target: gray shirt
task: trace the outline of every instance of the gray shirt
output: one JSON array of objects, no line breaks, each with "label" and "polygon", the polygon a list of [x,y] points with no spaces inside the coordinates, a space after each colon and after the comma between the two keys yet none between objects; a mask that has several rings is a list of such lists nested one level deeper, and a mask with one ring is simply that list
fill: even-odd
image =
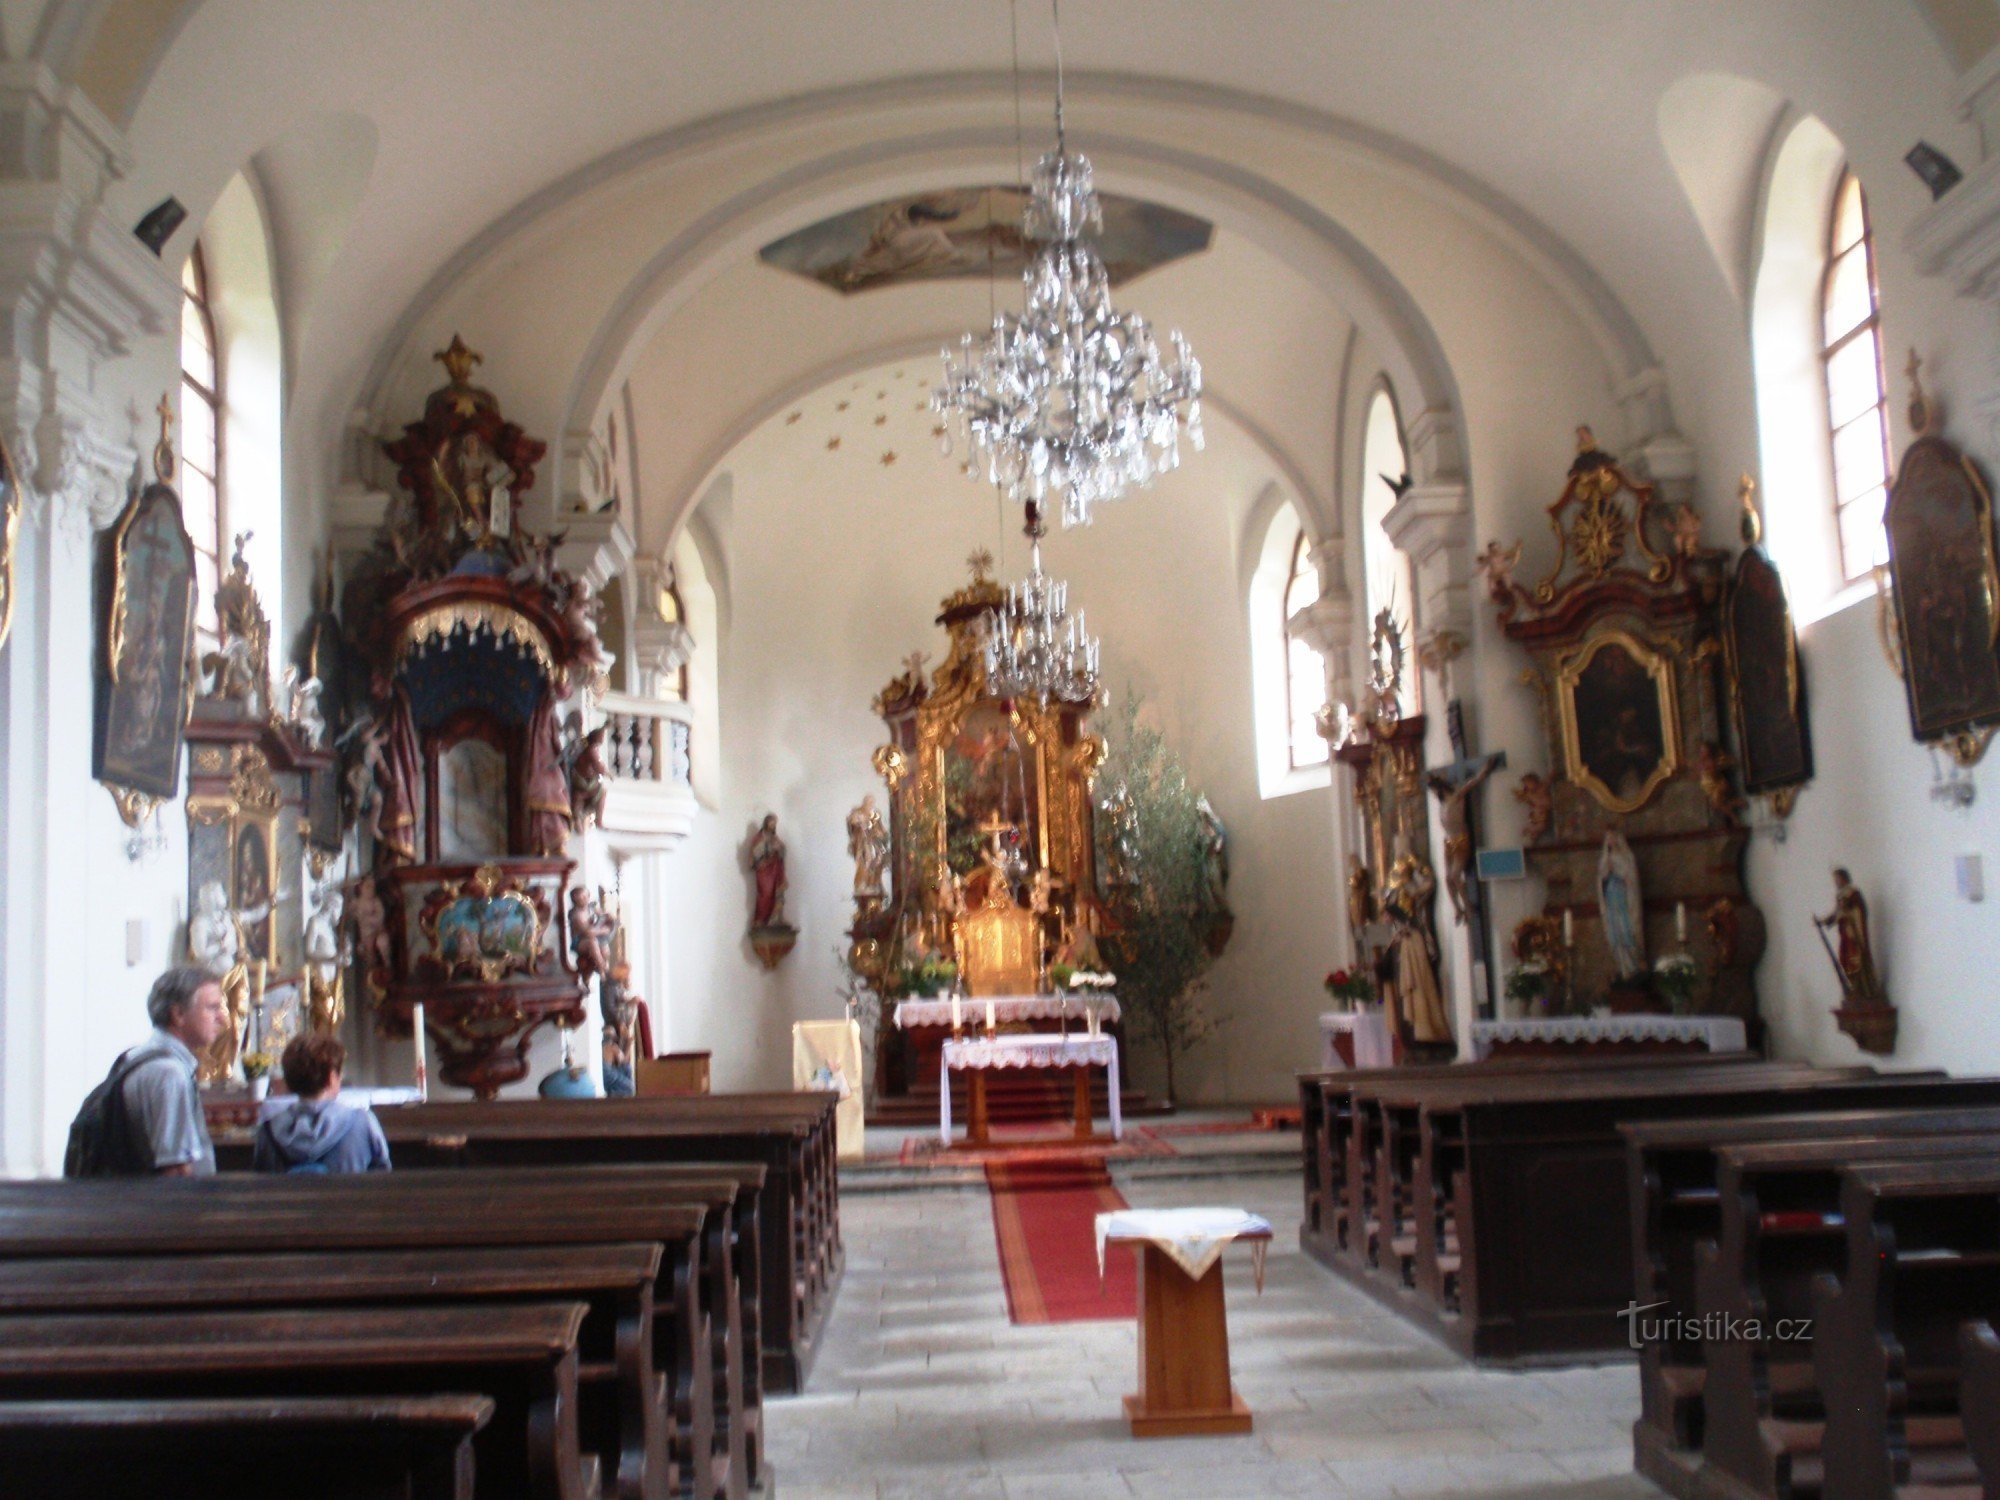
[{"label": "gray shirt", "polygon": [[154,1170],[189,1164],[198,1176],[215,1173],[214,1152],[196,1082],[197,1060],[184,1043],[168,1032],[158,1029],[136,1051],[146,1056],[127,1076],[123,1090],[137,1158],[150,1161]]}]

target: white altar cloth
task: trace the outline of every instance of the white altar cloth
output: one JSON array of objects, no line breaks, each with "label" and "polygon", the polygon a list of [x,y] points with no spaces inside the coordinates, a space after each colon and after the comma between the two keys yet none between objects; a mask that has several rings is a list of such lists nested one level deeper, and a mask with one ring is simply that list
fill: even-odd
[{"label": "white altar cloth", "polygon": [[1740,1018],[1716,1016],[1678,1016],[1662,1014],[1631,1015],[1581,1016],[1474,1022],[1472,1033],[1475,1057],[1486,1058],[1496,1044],[1514,1042],[1590,1043],[1632,1041],[1665,1041],[1700,1042],[1711,1052],[1743,1051],[1747,1044],[1745,1025]]},{"label": "white altar cloth", "polygon": [[1379,1006],[1359,1011],[1321,1013],[1319,1018],[1322,1040],[1321,1066],[1324,1071],[1342,1070],[1348,1066],[1337,1048],[1335,1038],[1344,1033],[1351,1037],[1354,1069],[1392,1067],[1395,1062],[1392,1039],[1385,1010]]},{"label": "white altar cloth", "polygon": [[1125,1209],[1095,1216],[1097,1258],[1102,1278],[1106,1242],[1152,1243],[1160,1248],[1192,1280],[1200,1280],[1231,1241],[1244,1240],[1252,1243],[1254,1276],[1259,1293],[1263,1288],[1265,1254],[1273,1232],[1268,1220],[1244,1210],[1224,1207],[1189,1207],[1162,1209]]},{"label": "white altar cloth", "polygon": [[949,1074],[952,1070],[987,1070],[1003,1068],[1054,1068],[1103,1066],[1106,1071],[1112,1139],[1123,1139],[1119,1065],[1116,1040],[1109,1036],[1061,1035],[1053,1033],[1022,1034],[969,1037],[945,1041],[940,1051],[940,1076],[941,1142],[948,1147],[952,1141],[951,1094]]},{"label": "white altar cloth", "polygon": [[[1066,1016],[1080,1025],[1086,1016],[1085,1002],[1079,995],[1068,995],[1067,1011],[1061,995],[993,997],[996,1023],[1003,1025],[1034,1021],[1058,1020]],[[899,1001],[892,1016],[896,1027],[903,1029],[919,1026],[945,1027],[951,1025],[951,1000],[947,998],[913,998]],[[961,1014],[966,1023],[984,1023],[986,998],[960,998]],[[1116,1023],[1122,1013],[1115,996],[1107,992],[1098,1003],[1101,1023]]]}]

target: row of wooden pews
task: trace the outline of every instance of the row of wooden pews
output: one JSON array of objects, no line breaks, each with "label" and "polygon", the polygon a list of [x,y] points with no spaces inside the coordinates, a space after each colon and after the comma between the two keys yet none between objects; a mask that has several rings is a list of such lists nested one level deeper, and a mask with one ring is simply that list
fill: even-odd
[{"label": "row of wooden pews", "polygon": [[2000,1346],[1991,1329],[2000,1308],[2000,1081],[1962,1080],[1950,1089],[1958,1098],[1884,1100],[1870,1107],[1793,1110],[1730,1120],[1699,1118],[1626,1127],[1639,1296],[1689,1313],[1641,1350],[1642,1415],[1634,1430],[1636,1467],[1674,1493],[1687,1496],[1972,1497],[2000,1494]]},{"label": "row of wooden pews", "polygon": [[1485,1363],[1556,1362],[1629,1355],[1627,1308],[1648,1299],[1634,1277],[1635,1228],[1621,1125],[1633,1121],[1750,1116],[1780,1111],[2000,1104],[2000,1085],[1927,1073],[1888,1074],[1697,1054],[1612,1060],[1517,1059],[1456,1066],[1314,1073],[1300,1076],[1306,1196],[1301,1241],[1308,1252],[1465,1355]]},{"label": "row of wooden pews", "polygon": [[[762,1405],[772,1369],[802,1381],[841,1271],[830,1096],[812,1094],[553,1104],[427,1105],[382,1112],[400,1170],[367,1176],[0,1183],[0,1455],[26,1449],[82,1456],[68,1466],[43,1459],[38,1494],[369,1495],[735,1500],[766,1484]],[[278,1477],[245,1464],[176,1466],[172,1457],[224,1433],[246,1453],[358,1454]],[[539,1143],[537,1152],[479,1149],[492,1140]],[[222,1141],[219,1158],[248,1157],[244,1143]]]}]

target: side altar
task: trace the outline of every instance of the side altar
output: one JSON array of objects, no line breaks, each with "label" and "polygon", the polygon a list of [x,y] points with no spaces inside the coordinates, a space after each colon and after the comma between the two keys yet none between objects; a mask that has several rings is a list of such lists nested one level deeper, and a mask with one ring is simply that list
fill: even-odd
[{"label": "side altar", "polygon": [[[1115,996],[1067,992],[1062,981],[1103,968],[1096,944],[1111,919],[1099,893],[1092,785],[1106,746],[1087,724],[1095,696],[1044,701],[1000,696],[989,689],[985,643],[1006,597],[983,553],[972,558],[973,580],[943,600],[938,620],[950,640],[944,661],[927,674],[925,654],[913,653],[873,702],[889,733],[873,759],[889,794],[886,824],[869,799],[849,821],[857,864],[850,962],[892,1006],[876,1049],[874,1089],[878,1114],[936,1117],[941,1076],[963,1091],[962,1073],[943,1067],[945,1044],[957,1033],[1077,1033],[1096,1025],[1121,1055],[1124,1029]],[[1070,1090],[1014,1069],[993,1100],[995,1118],[1071,1114]]]}]

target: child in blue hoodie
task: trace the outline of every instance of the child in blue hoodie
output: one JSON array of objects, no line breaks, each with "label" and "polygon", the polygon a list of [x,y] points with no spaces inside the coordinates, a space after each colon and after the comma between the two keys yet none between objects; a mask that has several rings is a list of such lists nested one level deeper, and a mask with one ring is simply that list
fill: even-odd
[{"label": "child in blue hoodie", "polygon": [[253,1170],[272,1173],[323,1174],[389,1170],[391,1163],[386,1139],[371,1110],[339,1103],[346,1052],[344,1045],[331,1035],[303,1035],[290,1041],[279,1060],[286,1084],[295,1098],[259,1122],[253,1150]]}]

